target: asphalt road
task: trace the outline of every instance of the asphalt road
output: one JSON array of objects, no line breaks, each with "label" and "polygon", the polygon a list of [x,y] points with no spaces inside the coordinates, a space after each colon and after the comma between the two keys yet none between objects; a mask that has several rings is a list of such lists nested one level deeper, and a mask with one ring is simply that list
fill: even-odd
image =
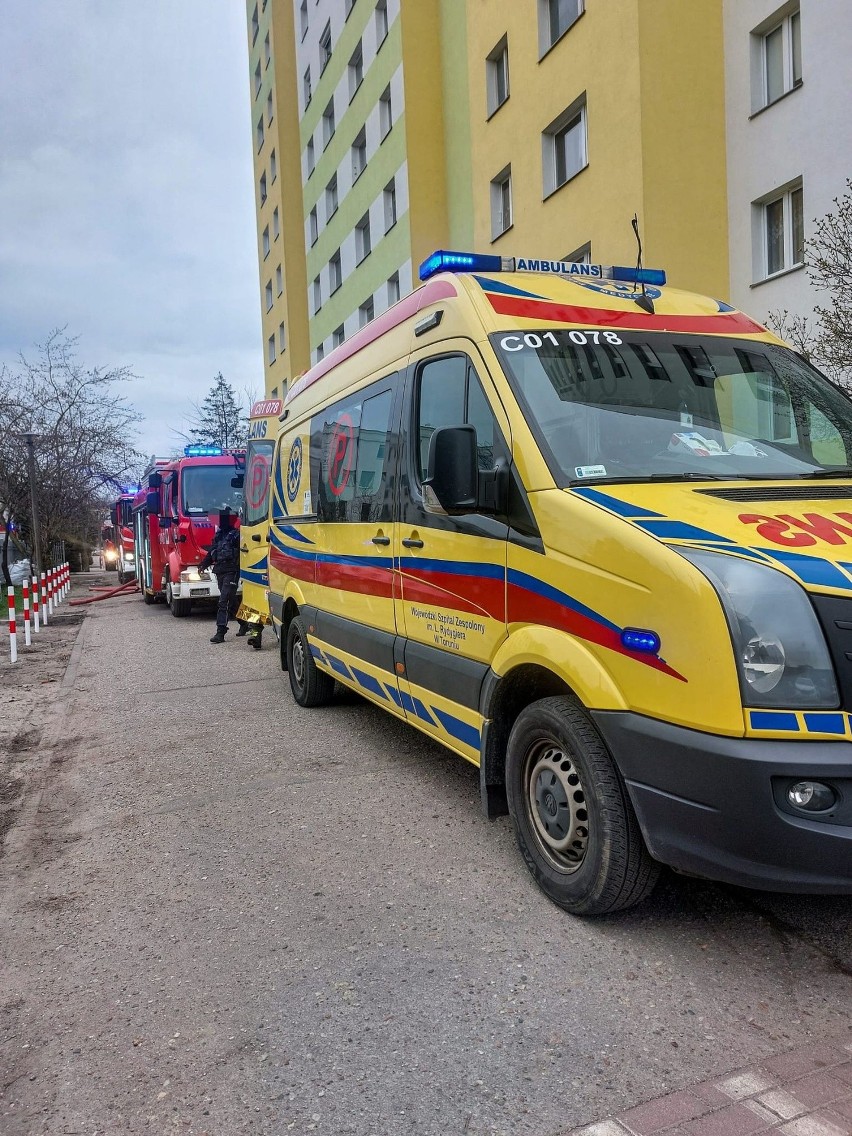
[{"label": "asphalt road", "polygon": [[178,620],[133,598],[96,604],[86,617],[65,680],[34,756],[34,780],[0,862],[0,1130],[6,1136],[28,1133],[278,1133],[554,1136],[606,1114],[811,1040],[850,1035],[852,1003],[852,899],[765,896],[666,875],[651,901],[631,912],[591,922],[567,916],[542,897],[523,866],[507,819],[489,824],[479,810],[477,771],[357,697],[341,692],[331,706],[307,711],[294,705],[270,635],[259,654],[236,638],[212,647],[210,615]]}]

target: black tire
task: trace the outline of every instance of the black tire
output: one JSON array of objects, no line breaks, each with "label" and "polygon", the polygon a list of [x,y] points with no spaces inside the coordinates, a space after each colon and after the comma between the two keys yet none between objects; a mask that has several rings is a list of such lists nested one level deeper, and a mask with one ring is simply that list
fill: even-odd
[{"label": "black tire", "polygon": [[157,596],[151,594],[143,587],[142,592],[142,596],[144,603],[148,605],[152,605],[157,603]]},{"label": "black tire", "polygon": [[303,622],[298,616],[289,623],[286,642],[286,662],[293,697],[298,704],[305,707],[313,707],[326,704],[331,700],[334,689],[334,679],[317,668],[310,650]]},{"label": "black tire", "polygon": [[190,615],[191,611],[191,599],[175,599],[172,590],[171,581],[167,581],[165,597],[167,606],[170,608],[172,615],[176,618],[182,618]]},{"label": "black tire", "polygon": [[529,705],[519,716],[510,734],[507,750],[506,783],[508,802],[520,851],[540,888],[558,906],[576,915],[600,915],[631,907],[646,898],[655,886],[660,868],[648,853],[623,782],[599,734],[583,711],[568,697],[550,697]]}]

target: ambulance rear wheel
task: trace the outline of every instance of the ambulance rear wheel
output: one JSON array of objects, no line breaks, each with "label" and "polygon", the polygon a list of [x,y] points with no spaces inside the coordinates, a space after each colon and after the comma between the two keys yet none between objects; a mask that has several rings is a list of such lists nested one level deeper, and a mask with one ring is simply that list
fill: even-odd
[{"label": "ambulance rear wheel", "polygon": [[507,750],[506,783],[508,801],[519,848],[537,884],[556,905],[576,915],[601,915],[635,905],[651,894],[660,870],[647,851],[624,784],[600,736],[582,710],[569,697],[551,697],[532,704],[520,714],[510,734]]},{"label": "ambulance rear wheel", "polygon": [[289,624],[286,642],[287,669],[294,699],[300,706],[309,707],[324,705],[331,700],[334,688],[334,679],[318,669],[312,655],[302,619],[296,616]]}]

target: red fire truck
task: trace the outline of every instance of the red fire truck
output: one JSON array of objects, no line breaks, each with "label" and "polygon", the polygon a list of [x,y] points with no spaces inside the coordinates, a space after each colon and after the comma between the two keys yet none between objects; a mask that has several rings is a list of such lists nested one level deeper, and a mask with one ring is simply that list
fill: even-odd
[{"label": "red fire truck", "polygon": [[236,516],[241,506],[245,454],[210,446],[192,445],[185,448],[185,456],[167,461],[156,461],[146,473],[147,488],[136,495],[133,504],[138,575],[143,598],[148,604],[164,600],[176,618],[188,615],[194,603],[216,601],[220,595],[215,577],[211,572],[201,572],[198,567],[213,539],[221,512],[228,508]]},{"label": "red fire truck", "polygon": [[134,493],[124,491],[110,507],[111,535],[116,553],[116,562],[114,566],[118,570],[119,583],[123,584],[134,578],[136,574],[135,561],[133,507]]}]

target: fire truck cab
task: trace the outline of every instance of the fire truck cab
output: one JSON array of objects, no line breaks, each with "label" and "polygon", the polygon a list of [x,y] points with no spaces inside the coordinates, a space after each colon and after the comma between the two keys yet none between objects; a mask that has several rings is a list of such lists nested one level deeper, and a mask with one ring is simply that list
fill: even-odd
[{"label": "fire truck cab", "polygon": [[116,565],[120,584],[126,583],[134,578],[136,574],[133,508],[134,494],[124,491],[110,507],[110,518],[116,555]]},{"label": "fire truck cab", "polygon": [[135,499],[137,551],[140,561],[140,580],[144,599],[149,604],[163,599],[175,617],[188,616],[194,603],[216,601],[220,595],[214,574],[200,571],[198,566],[213,540],[220,513],[228,509],[236,516],[242,503],[244,456],[241,452],[224,452],[220,447],[191,445],[185,448],[184,457],[158,463],[147,473],[147,490]]}]

